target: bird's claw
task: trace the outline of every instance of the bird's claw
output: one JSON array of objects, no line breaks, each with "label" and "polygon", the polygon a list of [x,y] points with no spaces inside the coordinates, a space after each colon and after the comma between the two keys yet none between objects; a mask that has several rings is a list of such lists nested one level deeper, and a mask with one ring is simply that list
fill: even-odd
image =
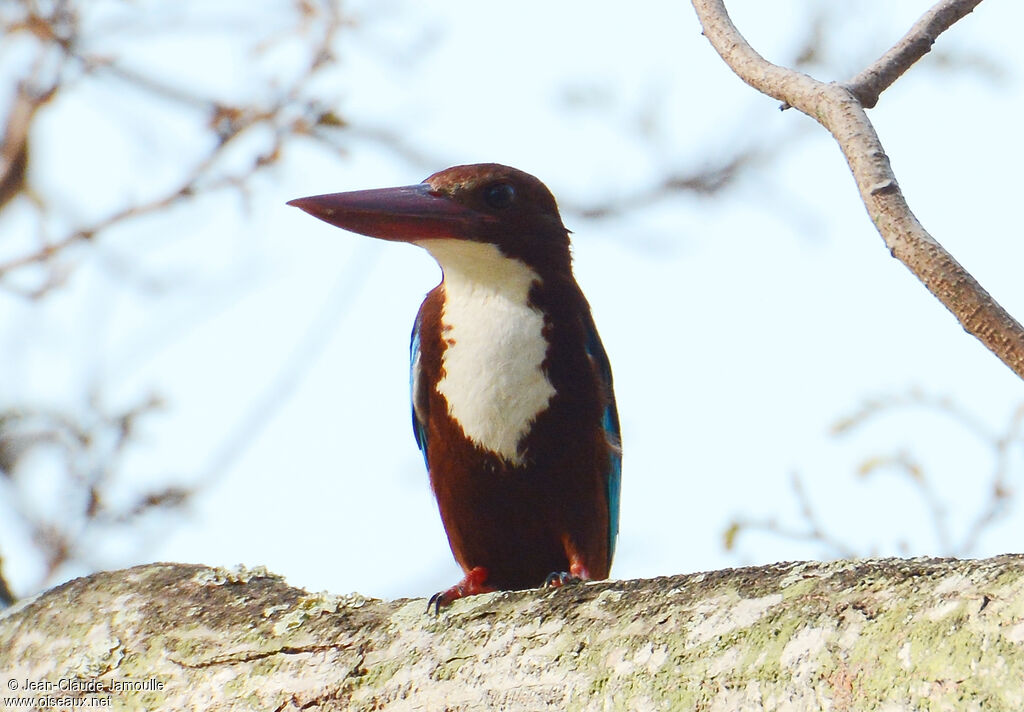
[{"label": "bird's claw", "polygon": [[434,615],[439,615],[441,609],[448,606],[454,601],[460,598],[494,591],[495,589],[485,584],[489,574],[485,567],[478,566],[471,569],[459,583],[449,589],[434,594],[429,600],[426,613],[430,614],[432,607]]},{"label": "bird's claw", "polygon": [[553,572],[546,577],[544,584],[544,588],[560,588],[568,584],[580,583],[583,579],[568,572],[562,571],[560,572]]},{"label": "bird's claw", "polygon": [[576,554],[569,555],[569,571],[559,571],[553,572],[546,577],[544,584],[544,588],[559,588],[565,585],[591,580],[592,578],[588,569]]},{"label": "bird's claw", "polygon": [[433,594],[428,601],[426,613],[430,615],[432,607],[434,616],[439,616],[441,608],[445,607],[451,603],[456,598],[450,598],[447,590]]}]

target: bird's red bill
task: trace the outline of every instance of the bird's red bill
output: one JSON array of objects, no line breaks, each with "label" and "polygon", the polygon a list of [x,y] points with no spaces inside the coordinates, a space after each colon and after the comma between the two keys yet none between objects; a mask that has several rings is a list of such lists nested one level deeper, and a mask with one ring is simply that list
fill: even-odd
[{"label": "bird's red bill", "polygon": [[411,241],[452,237],[471,237],[476,227],[485,216],[433,190],[429,185],[424,183],[418,185],[327,194],[300,198],[289,201],[288,205],[297,207],[311,215],[338,227],[367,236],[394,241]]}]

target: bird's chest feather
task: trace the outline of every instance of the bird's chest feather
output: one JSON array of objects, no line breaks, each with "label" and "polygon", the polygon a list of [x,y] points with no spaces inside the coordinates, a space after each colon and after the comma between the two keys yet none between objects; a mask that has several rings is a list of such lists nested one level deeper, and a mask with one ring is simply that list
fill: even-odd
[{"label": "bird's chest feather", "polygon": [[533,280],[530,272],[510,275],[508,280],[486,284],[446,274],[444,303],[441,315],[441,334],[444,344],[441,360],[441,377],[436,387],[447,403],[449,416],[459,424],[468,438],[477,445],[498,455],[514,466],[525,461],[519,446],[538,415],[546,409],[555,392],[543,368],[549,345],[544,336],[544,314],[529,303],[529,287]]}]

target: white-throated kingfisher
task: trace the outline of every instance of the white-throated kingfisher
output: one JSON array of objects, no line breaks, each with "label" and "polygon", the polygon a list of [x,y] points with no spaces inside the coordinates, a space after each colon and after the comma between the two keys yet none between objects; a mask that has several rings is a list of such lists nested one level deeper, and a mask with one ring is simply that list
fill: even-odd
[{"label": "white-throated kingfisher", "polygon": [[427,250],[441,266],[442,282],[428,293],[418,312],[411,338],[411,387],[414,435],[425,461],[452,552],[465,574],[464,580],[430,599],[436,611],[460,597],[501,589],[519,589],[608,577],[618,530],[621,471],[620,434],[609,363],[584,296],[572,274],[569,238],[550,190],[533,176],[501,164],[452,166],[412,186],[321,195],[292,200],[289,204],[342,229],[385,240],[409,242]]}]

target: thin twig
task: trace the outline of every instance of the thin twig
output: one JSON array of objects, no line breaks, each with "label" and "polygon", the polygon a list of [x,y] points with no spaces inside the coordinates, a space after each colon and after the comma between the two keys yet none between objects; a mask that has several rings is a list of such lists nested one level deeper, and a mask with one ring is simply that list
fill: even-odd
[{"label": "thin twig", "polygon": [[575,204],[569,201],[560,202],[560,206],[564,211],[573,212],[586,219],[603,219],[645,209],[670,196],[686,193],[702,195],[715,194],[733,185],[745,170],[774,158],[776,150],[784,143],[780,141],[768,147],[754,146],[743,149],[723,159],[721,163],[687,172],[670,172],[650,187],[616,198],[607,198],[584,204]]},{"label": "thin twig", "polygon": [[905,476],[918,492],[927,510],[937,540],[939,551],[955,554],[956,552],[952,543],[947,510],[935,487],[927,478],[924,466],[905,452],[900,451],[886,455],[875,455],[865,460],[857,469],[859,475],[865,477],[881,470],[890,469]]},{"label": "thin twig", "polygon": [[943,555],[966,556],[976,554],[981,537],[1009,512],[1014,493],[1010,480],[1015,450],[1024,445],[1024,405],[1018,407],[1001,432],[993,431],[978,417],[947,397],[936,396],[912,390],[907,394],[868,399],[856,411],[838,420],[832,427],[832,434],[838,436],[846,435],[881,417],[903,409],[916,408],[945,417],[962,431],[972,436],[987,450],[992,451],[994,463],[986,486],[987,496],[980,509],[969,522],[966,533],[961,537],[955,537],[949,525],[946,508],[932,481],[928,479],[923,466],[904,453],[871,456],[859,468],[859,474],[865,475],[886,466],[906,475],[918,490],[928,509]]},{"label": "thin twig", "polygon": [[1014,447],[1024,446],[1024,405],[1017,408],[1003,435],[995,439],[994,444],[996,463],[988,497],[985,505],[975,518],[964,538],[960,548],[962,552],[969,553],[975,550],[982,535],[997,522],[1008,513],[1010,504],[1013,498],[1014,491],[1009,482],[1010,464]]},{"label": "thin twig", "polygon": [[837,558],[851,559],[857,556],[856,552],[840,539],[828,532],[826,528],[819,520],[815,513],[815,508],[799,475],[795,471],[791,478],[791,486],[800,510],[799,516],[803,521],[803,526],[797,529],[780,524],[776,519],[755,519],[739,518],[730,523],[725,533],[725,544],[727,549],[733,549],[740,534],[751,532],[764,532],[791,541],[814,543],[824,548],[825,552]]},{"label": "thin twig", "polygon": [[[228,105],[178,87],[122,65],[117,59],[98,54],[83,54],[74,39],[78,31],[76,15],[61,16],[60,28],[50,27],[58,20],[29,14],[28,19],[6,28],[10,31],[29,32],[43,42],[44,51],[49,43],[60,45],[65,62],[80,66],[80,74],[117,80],[142,93],[154,95],[207,117],[207,131],[215,137],[207,154],[193,166],[178,184],[151,200],[127,206],[89,225],[77,225],[56,238],[42,237],[35,246],[0,263],[0,281],[29,265],[53,265],[54,258],[76,245],[89,242],[112,227],[143,216],[160,212],[203,193],[234,188],[244,191],[255,173],[278,162],[289,139],[308,137],[328,110],[306,98],[311,84],[332,61],[332,47],[346,23],[338,2],[329,2],[315,8],[300,2],[295,6],[302,19],[302,31],[310,46],[308,66],[270,101],[239,106]],[[14,108],[27,107],[32,111],[11,111],[0,157],[0,205],[20,193],[31,193],[24,177],[27,173],[27,136],[33,112],[66,86],[57,82],[48,92],[31,94],[22,89]],[[248,135],[258,128],[269,129],[270,145],[252,158],[251,164],[237,173],[225,174],[221,171],[222,159],[243,135]],[[18,290],[33,297],[40,296],[62,280],[43,277],[36,289]],[[347,124],[339,120],[335,125],[343,127]],[[40,213],[45,213],[45,206],[39,206]]]}]

